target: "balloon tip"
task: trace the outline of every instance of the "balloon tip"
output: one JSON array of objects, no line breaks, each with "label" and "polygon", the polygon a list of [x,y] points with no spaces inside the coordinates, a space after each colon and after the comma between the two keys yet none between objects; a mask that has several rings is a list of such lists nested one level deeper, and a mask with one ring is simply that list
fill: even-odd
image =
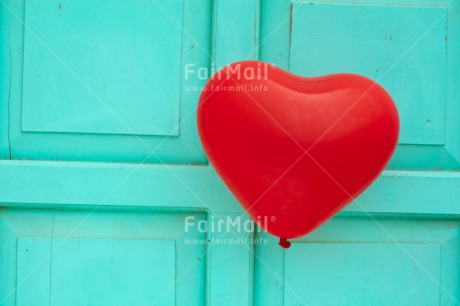
[{"label": "balloon tip", "polygon": [[285,238],[280,238],[279,244],[281,247],[286,249],[290,247],[291,245],[291,243]]}]

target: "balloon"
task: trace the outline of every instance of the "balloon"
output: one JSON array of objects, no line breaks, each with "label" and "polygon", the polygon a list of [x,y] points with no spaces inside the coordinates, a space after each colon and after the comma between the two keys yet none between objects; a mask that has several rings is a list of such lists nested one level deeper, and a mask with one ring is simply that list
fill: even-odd
[{"label": "balloon", "polygon": [[396,147],[399,133],[399,120],[396,107],[390,95],[374,81],[356,74],[337,74],[309,78],[297,76],[273,66],[259,61],[242,61],[230,65],[220,70],[208,81],[200,97],[197,112],[198,133],[206,154],[217,173],[251,217],[266,231],[281,238],[280,245],[286,248],[291,245],[287,239],[300,237],[313,231],[327,221],[364,191],[381,173],[389,161]]}]

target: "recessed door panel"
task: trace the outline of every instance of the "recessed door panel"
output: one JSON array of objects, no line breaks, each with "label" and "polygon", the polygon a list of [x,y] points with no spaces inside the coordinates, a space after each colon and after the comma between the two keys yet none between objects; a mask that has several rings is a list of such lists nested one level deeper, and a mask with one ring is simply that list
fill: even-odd
[{"label": "recessed door panel", "polygon": [[204,164],[208,163],[199,142],[195,120],[195,111],[200,91],[206,80],[201,71],[211,71],[211,0],[191,1],[187,0],[153,1],[142,0],[124,1],[43,1],[6,1],[3,9],[11,21],[2,39],[8,42],[10,52],[8,68],[8,97],[8,153],[12,159],[66,160],[89,161],[175,163]]},{"label": "recessed door panel", "polygon": [[261,8],[261,59],[279,66],[296,74],[309,77],[337,73],[358,73],[374,80],[383,86],[392,96],[398,108],[401,125],[399,143],[388,168],[395,169],[460,169],[460,116],[459,92],[460,80],[459,76],[460,48],[460,14],[454,2],[443,1],[437,2],[417,0],[399,1],[387,1],[375,0],[356,3],[344,0],[324,1],[308,1],[285,0],[275,2],[263,1]]}]

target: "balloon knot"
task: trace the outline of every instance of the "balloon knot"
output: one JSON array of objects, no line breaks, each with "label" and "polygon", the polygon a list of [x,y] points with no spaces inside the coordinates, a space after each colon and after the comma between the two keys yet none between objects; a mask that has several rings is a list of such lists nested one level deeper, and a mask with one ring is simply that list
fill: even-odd
[{"label": "balloon knot", "polygon": [[280,238],[279,244],[281,247],[286,249],[290,247],[291,245],[292,244],[288,241],[287,240],[286,238]]}]

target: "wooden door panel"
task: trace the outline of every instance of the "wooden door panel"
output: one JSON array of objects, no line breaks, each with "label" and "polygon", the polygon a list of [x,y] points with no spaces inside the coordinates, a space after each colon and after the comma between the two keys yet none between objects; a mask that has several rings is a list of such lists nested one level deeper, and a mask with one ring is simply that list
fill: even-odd
[{"label": "wooden door panel", "polygon": [[[358,3],[343,1],[294,1],[262,2],[261,19],[261,58],[300,75],[313,76],[342,72],[358,73],[373,79],[383,85],[393,97],[400,113],[401,129],[399,144],[389,167],[395,169],[460,169],[460,153],[459,96],[457,89],[460,85],[459,71],[460,31],[460,15],[453,2],[405,1],[366,1]],[[282,23],[286,19],[291,21]]]},{"label": "wooden door panel", "polygon": [[182,1],[165,1],[158,8],[153,1],[135,0],[128,5],[123,1],[115,1],[94,3],[90,1],[66,2],[26,0],[24,21],[30,30],[24,31],[24,50],[22,116],[21,128],[25,132],[56,132],[102,134],[126,134],[170,136],[178,136],[181,72],[181,29],[174,24],[182,24]]},{"label": "wooden door panel", "polygon": [[[100,305],[126,305],[135,301],[140,305],[147,305],[156,301],[162,305],[175,305],[175,286],[171,286],[175,279],[175,246],[173,240],[139,240],[56,238],[39,238],[19,237],[17,251],[17,283],[22,283],[17,290],[17,305],[85,305],[89,304]],[[59,246],[50,258],[49,253],[52,245]]]},{"label": "wooden door panel", "polygon": [[294,240],[291,249],[283,250],[276,245],[276,239],[265,233],[257,234],[270,243],[257,245],[255,251],[255,305],[455,305],[460,302],[459,251],[458,195],[459,176],[456,171],[433,171],[429,170],[456,170],[460,168],[460,103],[459,88],[460,12],[454,1],[388,1],[374,0],[355,2],[343,0],[325,1],[261,1],[260,58],[300,75],[311,76],[341,72],[360,73],[386,86],[399,108],[401,123],[401,135],[397,149],[389,167],[375,183],[338,216],[311,234]]},{"label": "wooden door panel", "polygon": [[[399,144],[444,145],[445,138],[446,80],[446,42],[447,30],[446,21],[447,9],[442,7],[393,6],[333,4],[319,3],[310,4],[295,2],[291,5],[293,12],[290,55],[290,71],[297,74],[312,76],[343,72],[352,72],[365,75],[381,83],[388,91],[396,103],[400,114],[401,126]],[[316,32],[310,29],[321,29]]]},{"label": "wooden door panel", "polygon": [[[4,242],[0,251],[0,260],[3,272],[1,289],[2,305],[117,305],[151,305],[155,303],[159,305],[198,305],[203,303],[205,296],[205,282],[206,244],[201,241],[206,241],[206,233],[197,231],[196,227],[184,232],[184,217],[192,217],[199,221],[207,216],[202,213],[169,213],[163,212],[126,210],[110,211],[105,208],[88,210],[30,209],[21,209],[9,208],[0,212],[1,233]],[[201,243],[191,244],[192,239]]]},{"label": "wooden door panel", "polygon": [[[278,301],[277,305],[434,305],[455,305],[460,298],[458,291],[460,284],[458,259],[460,254],[459,222],[454,220],[424,219],[345,217],[337,217],[310,235],[293,241],[292,247],[287,251],[277,248],[275,242],[256,246],[256,278],[255,305],[267,305],[268,301]],[[263,232],[260,236],[264,239],[275,239]]]},{"label": "wooden door panel", "polygon": [[[252,233],[233,230],[229,232],[184,232],[184,217],[249,220],[208,164],[198,139],[195,121],[195,111],[200,89],[207,79],[197,74],[196,69],[209,69],[216,62],[218,66],[237,60],[237,56],[257,57],[258,1],[239,0],[226,3],[208,0],[189,0],[153,1],[147,0],[90,2],[86,1],[14,1],[6,0],[0,7],[0,159],[0,215],[0,305],[87,305],[154,305],[244,305],[252,302],[252,244],[219,243],[219,240],[243,241],[252,238]],[[184,71],[187,64],[193,65],[194,73],[186,75]],[[120,124],[112,117],[121,117],[126,124]]]},{"label": "wooden door panel", "polygon": [[[134,0],[127,3],[123,1],[103,1],[96,4],[90,1],[26,1],[6,1],[2,9],[10,21],[2,38],[8,44],[10,64],[1,70],[6,82],[10,78],[7,101],[9,116],[9,154],[12,159],[22,159],[184,163],[203,164],[207,162],[198,138],[195,122],[195,110],[200,90],[189,90],[204,85],[206,79],[196,72],[201,67],[208,68],[211,64],[210,46],[211,20],[211,0],[187,1],[178,0],[162,1]],[[196,73],[186,73],[184,67],[189,63]]]}]

